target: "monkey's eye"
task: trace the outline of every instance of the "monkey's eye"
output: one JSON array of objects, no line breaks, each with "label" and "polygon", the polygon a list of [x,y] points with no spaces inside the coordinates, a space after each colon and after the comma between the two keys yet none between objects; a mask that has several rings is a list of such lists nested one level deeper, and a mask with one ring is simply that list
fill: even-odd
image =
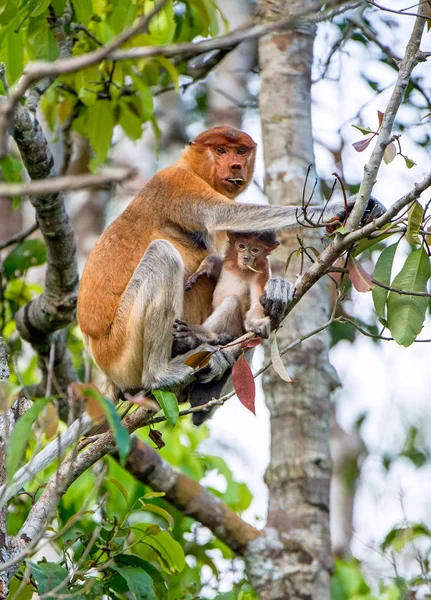
[{"label": "monkey's eye", "polygon": [[247,153],[247,149],[245,148],[239,148],[237,152],[237,154],[241,155],[245,155]]},{"label": "monkey's eye", "polygon": [[240,243],[239,242],[238,247],[240,250],[244,250],[246,247],[244,244]]},{"label": "monkey's eye", "polygon": [[258,248],[252,248],[251,251],[254,255],[255,254],[259,253],[260,249]]},{"label": "monkey's eye", "polygon": [[216,153],[220,155],[225,154],[226,154],[226,152],[225,148],[221,147],[217,147],[216,149]]}]

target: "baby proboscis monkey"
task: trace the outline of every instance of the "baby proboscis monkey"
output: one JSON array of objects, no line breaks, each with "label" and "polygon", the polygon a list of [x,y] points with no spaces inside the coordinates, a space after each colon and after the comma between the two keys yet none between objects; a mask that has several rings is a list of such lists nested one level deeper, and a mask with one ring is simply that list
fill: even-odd
[{"label": "baby proboscis monkey", "polygon": [[228,232],[228,244],[223,264],[217,257],[212,255],[204,259],[197,270],[188,280],[185,287],[186,291],[190,289],[200,277],[205,276],[218,280],[214,293],[212,305],[213,311],[203,325],[189,324],[183,320],[175,320],[173,354],[179,354],[206,343],[223,345],[247,332],[252,332],[263,338],[268,338],[270,331],[270,319],[264,313],[260,298],[271,275],[268,256],[279,244],[274,231],[264,231],[262,232]]}]

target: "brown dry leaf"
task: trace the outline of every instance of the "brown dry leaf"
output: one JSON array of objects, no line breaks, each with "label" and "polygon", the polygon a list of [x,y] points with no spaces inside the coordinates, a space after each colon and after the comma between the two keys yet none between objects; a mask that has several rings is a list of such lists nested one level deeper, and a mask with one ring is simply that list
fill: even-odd
[{"label": "brown dry leaf", "polygon": [[200,351],[193,354],[187,358],[184,364],[196,370],[207,366],[213,353],[214,352],[208,351]]},{"label": "brown dry leaf", "polygon": [[395,145],[392,141],[386,148],[383,156],[385,164],[388,164],[393,161],[397,154]]},{"label": "brown dry leaf", "polygon": [[48,440],[52,439],[56,434],[58,429],[59,419],[57,409],[53,403],[48,403],[45,407],[42,412],[41,416],[39,418],[39,422],[43,432]]},{"label": "brown dry leaf", "polygon": [[21,391],[20,387],[13,386],[9,381],[0,381],[0,413],[5,411],[11,407],[17,399]]},{"label": "brown dry leaf", "polygon": [[154,443],[159,450],[162,448],[166,445],[162,438],[162,435],[160,431],[154,429],[150,429],[149,433],[149,437]]}]

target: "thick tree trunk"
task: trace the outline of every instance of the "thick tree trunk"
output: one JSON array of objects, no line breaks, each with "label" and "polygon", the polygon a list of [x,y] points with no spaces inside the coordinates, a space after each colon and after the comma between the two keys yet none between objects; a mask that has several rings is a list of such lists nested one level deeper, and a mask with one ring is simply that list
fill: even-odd
[{"label": "thick tree trunk", "polygon": [[[288,354],[287,370],[297,384],[285,384],[273,370],[267,377],[265,387],[271,418],[271,460],[266,474],[269,496],[267,535],[274,529],[283,546],[274,547],[270,559],[274,573],[270,579],[261,577],[251,566],[249,573],[261,599],[329,599],[330,572],[332,567],[329,525],[329,486],[330,480],[329,425],[330,394],[337,380],[328,359],[328,336],[323,334],[312,338],[298,349]],[[275,32],[260,39],[259,58],[261,73],[261,89],[260,102],[266,171],[265,188],[271,204],[300,204],[308,166],[314,162],[311,120],[311,71],[315,26],[310,26],[299,31]],[[328,282],[314,287],[289,316],[277,337],[280,348],[322,324],[328,318],[329,308]],[[285,258],[298,247],[297,233],[303,238],[306,245],[319,246],[322,232],[303,229],[280,234],[279,238],[282,242],[281,260],[273,261],[274,276],[283,276]],[[278,20],[289,12],[302,11],[313,3],[308,0],[285,2],[281,0],[259,0],[258,9],[264,21]],[[287,277],[293,282],[300,270],[300,262],[292,261]],[[315,191],[312,202],[319,202],[319,192]]]}]

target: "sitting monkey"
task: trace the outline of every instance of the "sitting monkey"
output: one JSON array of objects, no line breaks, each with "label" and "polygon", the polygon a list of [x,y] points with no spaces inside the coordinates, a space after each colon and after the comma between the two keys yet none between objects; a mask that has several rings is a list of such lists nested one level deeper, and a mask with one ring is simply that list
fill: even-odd
[{"label": "sitting monkey", "polygon": [[213,312],[202,325],[190,325],[185,321],[177,319],[174,324],[174,339],[173,354],[180,354],[206,343],[224,345],[247,332],[254,332],[258,337],[268,338],[271,326],[269,317],[265,315],[260,299],[266,284],[270,278],[269,254],[279,245],[274,231],[265,231],[261,232],[228,232],[228,245],[223,263],[216,255],[207,256],[201,263],[198,269],[188,280],[184,289],[189,291],[200,277],[205,276],[217,281],[212,304]]}]

